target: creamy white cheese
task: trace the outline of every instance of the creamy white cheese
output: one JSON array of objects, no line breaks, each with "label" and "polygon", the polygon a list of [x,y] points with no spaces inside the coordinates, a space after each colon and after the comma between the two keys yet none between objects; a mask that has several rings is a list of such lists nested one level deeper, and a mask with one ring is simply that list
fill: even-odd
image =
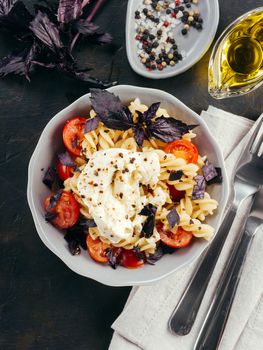
[{"label": "creamy white cheese", "polygon": [[160,172],[159,156],[154,151],[144,152],[137,152],[121,149],[111,149],[98,151],[93,154],[89,161],[80,174],[77,185],[79,193],[96,223],[101,236],[108,238],[113,243],[117,243],[121,240],[131,237],[134,231],[141,229],[143,223],[147,217],[138,214],[146,204],[151,203],[158,206],[165,204],[166,193],[160,187],[156,192],[156,196],[150,196],[147,199],[141,187],[143,185],[155,188]]}]

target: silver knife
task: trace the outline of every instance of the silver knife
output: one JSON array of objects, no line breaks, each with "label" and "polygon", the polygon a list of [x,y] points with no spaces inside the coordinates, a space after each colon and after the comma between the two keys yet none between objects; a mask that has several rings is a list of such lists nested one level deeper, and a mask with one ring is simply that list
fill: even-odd
[{"label": "silver knife", "polygon": [[232,305],[244,265],[246,258],[254,236],[257,232],[262,231],[261,234],[263,234],[263,189],[256,194],[251,211],[245,225],[245,229],[236,244],[225,269],[221,277],[207,315],[198,336],[194,350],[201,350],[210,349],[216,350],[220,343]]},{"label": "silver knife", "polygon": [[255,194],[263,184],[263,163],[262,159],[263,123],[263,113],[255,123],[248,135],[248,141],[244,148],[239,160],[236,165],[236,169],[230,183],[232,188],[233,200],[230,208],[224,218],[218,231],[210,244],[204,253],[185,290],[174,310],[168,323],[170,330],[179,335],[185,335],[189,333],[195,320],[197,314],[215,266],[237,212],[246,198]]}]

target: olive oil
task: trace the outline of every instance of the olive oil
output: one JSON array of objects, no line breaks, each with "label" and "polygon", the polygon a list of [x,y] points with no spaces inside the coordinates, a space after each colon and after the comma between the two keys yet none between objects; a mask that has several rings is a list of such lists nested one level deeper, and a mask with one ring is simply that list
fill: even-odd
[{"label": "olive oil", "polygon": [[222,98],[244,94],[259,86],[263,81],[263,7],[251,11],[241,17],[228,27],[218,40],[213,50],[209,65],[209,91],[212,96],[216,98]]}]

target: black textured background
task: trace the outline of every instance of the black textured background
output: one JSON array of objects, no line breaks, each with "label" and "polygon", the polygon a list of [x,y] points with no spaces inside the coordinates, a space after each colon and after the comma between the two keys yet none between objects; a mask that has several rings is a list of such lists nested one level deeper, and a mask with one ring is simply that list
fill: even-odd
[{"label": "black textured background", "polygon": [[[33,75],[31,84],[21,79],[11,78],[0,80],[0,169],[1,198],[0,203],[1,212],[0,217],[1,226],[0,239],[0,349],[49,349],[53,350],[88,349],[102,350],[107,349],[112,333],[111,324],[121,311],[128,295],[130,288],[111,288],[77,275],[71,271],[43,245],[36,232],[26,201],[27,168],[30,157],[42,130],[51,117],[78,97],[87,92],[87,88],[81,84],[67,80],[54,72],[42,72]],[[210,104],[247,117],[254,120],[263,110],[262,88],[246,96],[233,99],[215,101],[207,94],[207,67],[211,50],[191,69],[177,77],[159,81],[150,80],[136,75],[129,66],[125,50],[125,21],[127,0],[107,0],[103,11],[95,21],[114,35],[114,44],[108,49],[97,47],[87,50],[81,54],[81,59],[93,66],[95,75],[104,78],[110,78],[124,84],[154,87],[170,92],[180,99],[198,113]],[[220,19],[218,34],[232,21],[243,13],[262,4],[262,0],[220,0]],[[1,36],[0,55],[4,55],[11,45],[7,37]]]}]

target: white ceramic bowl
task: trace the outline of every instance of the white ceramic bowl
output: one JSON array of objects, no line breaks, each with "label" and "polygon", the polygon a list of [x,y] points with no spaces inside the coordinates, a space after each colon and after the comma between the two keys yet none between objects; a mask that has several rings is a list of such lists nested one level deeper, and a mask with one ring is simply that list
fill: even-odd
[{"label": "white ceramic bowl", "polygon": [[133,70],[137,73],[143,76],[154,79],[162,79],[175,76],[187,70],[200,60],[209,48],[215,36],[219,20],[219,9],[218,0],[202,0],[197,4],[204,22],[202,31],[198,31],[193,28],[190,28],[189,32],[185,37],[181,33],[182,25],[176,26],[173,31],[174,33],[179,52],[185,52],[185,56],[183,60],[178,62],[175,66],[167,68],[161,71],[157,70],[152,71],[148,71],[140,61],[137,54],[137,42],[135,39],[136,32],[135,27],[134,13],[142,3],[142,0],[129,0],[126,17],[126,49],[129,62]]},{"label": "white ceramic bowl", "polygon": [[[90,107],[89,94],[83,96],[53,117],[43,131],[29,163],[27,197],[37,231],[44,244],[66,264],[70,269],[83,276],[91,278],[107,285],[116,286],[144,285],[158,281],[183,266],[188,264],[202,253],[209,243],[204,240],[196,239],[192,245],[185,249],[179,250],[171,255],[166,255],[153,266],[146,264],[143,268],[135,269],[127,269],[120,266],[115,270],[93,261],[85,250],[78,256],[71,256],[63,236],[59,231],[44,219],[43,201],[50,191],[42,182],[44,172],[55,160],[55,154],[63,149],[62,138],[62,128],[66,120],[77,115],[86,115]],[[197,134],[196,143],[201,154],[206,154],[212,163],[222,168],[223,183],[215,185],[209,187],[209,193],[220,203],[217,212],[206,221],[218,229],[227,200],[229,189],[222,154],[218,146],[203,120],[175,97],[165,92],[158,90],[125,85],[121,85],[107,89],[119,96],[125,104],[138,97],[147,105],[160,101],[162,107],[166,108],[171,115],[187,123],[201,125],[194,130]]]}]

